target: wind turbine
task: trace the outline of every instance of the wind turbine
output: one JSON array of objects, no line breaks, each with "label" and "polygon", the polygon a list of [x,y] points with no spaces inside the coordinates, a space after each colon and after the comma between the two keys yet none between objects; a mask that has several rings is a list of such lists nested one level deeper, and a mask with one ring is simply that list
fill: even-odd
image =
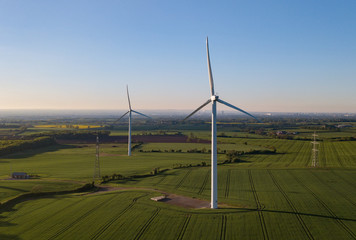
[{"label": "wind turbine", "polygon": [[211,124],[212,128],[211,151],[211,208],[215,209],[218,207],[217,200],[217,136],[216,113],[216,106],[217,102],[218,102],[238,111],[239,111],[248,115],[260,122],[258,119],[249,113],[220,99],[215,93],[214,89],[214,85],[211,67],[210,60],[209,51],[208,36],[206,39],[207,58],[209,77],[211,93],[211,97],[204,104],[199,107],[184,119],[183,121],[187,119],[193,115],[201,109],[210,103],[212,104],[212,120]]},{"label": "wind turbine", "polygon": [[127,85],[127,94],[128,100],[129,110],[118,119],[114,122],[120,121],[125,115],[129,114],[129,120],[128,137],[128,156],[131,156],[131,122],[132,112],[148,118],[150,118],[150,117],[146,115],[132,109],[131,106],[128,87]]}]

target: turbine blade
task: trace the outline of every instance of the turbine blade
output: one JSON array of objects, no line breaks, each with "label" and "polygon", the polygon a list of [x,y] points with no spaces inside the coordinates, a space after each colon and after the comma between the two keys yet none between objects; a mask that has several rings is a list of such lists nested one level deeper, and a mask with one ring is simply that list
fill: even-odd
[{"label": "turbine blade", "polygon": [[127,86],[127,94],[129,106],[129,109],[132,110],[129,96],[128,84]]},{"label": "turbine blade", "polygon": [[113,122],[115,123],[119,121],[126,115],[131,111],[128,111],[119,118],[115,121]]},{"label": "turbine blade", "polygon": [[141,113],[134,110],[131,111],[133,112],[140,115],[151,119],[152,118],[146,115]]},{"label": "turbine blade", "polygon": [[217,99],[217,101],[229,107],[239,111],[246,114],[251,117],[258,121],[258,122],[262,123],[261,121],[249,113],[241,109],[226,102],[220,99]]},{"label": "turbine blade", "polygon": [[189,115],[185,118],[184,118],[183,122],[184,121],[193,115],[212,101],[211,100],[210,98],[209,100],[204,103],[204,104],[199,107]]},{"label": "turbine blade", "polygon": [[211,68],[210,57],[209,51],[208,36],[206,39],[207,56],[208,67],[209,77],[211,91],[211,95],[214,96],[215,94],[214,89],[214,85],[212,72]]}]

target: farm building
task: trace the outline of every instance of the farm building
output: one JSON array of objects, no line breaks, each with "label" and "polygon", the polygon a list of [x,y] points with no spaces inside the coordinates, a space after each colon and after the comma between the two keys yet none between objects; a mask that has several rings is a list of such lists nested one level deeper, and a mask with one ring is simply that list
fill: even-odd
[{"label": "farm building", "polygon": [[12,174],[12,178],[17,179],[28,179],[29,177],[30,176],[26,174],[28,173],[22,172],[13,172]]},{"label": "farm building", "polygon": [[285,131],[278,131],[275,133],[279,136],[281,135],[285,135],[288,133]]}]

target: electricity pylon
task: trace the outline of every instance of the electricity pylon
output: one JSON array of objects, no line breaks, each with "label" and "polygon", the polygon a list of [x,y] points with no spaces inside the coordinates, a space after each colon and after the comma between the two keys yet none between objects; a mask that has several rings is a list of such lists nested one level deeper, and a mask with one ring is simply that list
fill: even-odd
[{"label": "electricity pylon", "polygon": [[96,141],[96,155],[94,167],[93,181],[94,183],[95,179],[97,179],[101,177],[100,174],[100,167],[99,150],[99,137],[97,134]]},{"label": "electricity pylon", "polygon": [[314,140],[310,143],[313,144],[312,155],[312,162],[311,166],[313,167],[317,167],[318,165],[318,150],[316,146],[318,145],[316,144],[320,144],[316,141],[316,137],[318,136],[314,130],[314,134],[312,135],[314,139],[312,139]]}]

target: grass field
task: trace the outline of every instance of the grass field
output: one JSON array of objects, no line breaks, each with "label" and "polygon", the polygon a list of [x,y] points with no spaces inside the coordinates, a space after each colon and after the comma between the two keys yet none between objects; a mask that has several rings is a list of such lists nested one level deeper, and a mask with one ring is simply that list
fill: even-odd
[{"label": "grass field", "polygon": [[[101,175],[121,174],[127,176],[137,174],[146,174],[154,168],[171,169],[155,176],[110,182],[111,186],[132,187],[135,189],[97,194],[75,194],[57,195],[25,201],[9,208],[0,208],[0,239],[74,239],[116,239],[356,239],[356,141],[337,141],[325,140],[319,143],[319,168],[311,168],[311,141],[286,140],[263,138],[246,138],[241,135],[230,138],[218,138],[220,148],[228,150],[264,149],[271,146],[277,149],[277,154],[249,154],[241,156],[242,162],[218,165],[218,195],[221,208],[217,210],[203,209],[192,210],[152,201],[149,198],[160,194],[155,192],[138,188],[156,189],[204,200],[210,200],[210,166],[172,169],[175,164],[199,164],[203,161],[210,163],[209,153],[164,152],[174,149],[209,148],[209,144],[191,143],[155,143],[143,144],[140,148],[133,150],[133,157],[127,157],[127,144],[101,144]],[[25,181],[0,180],[0,202],[25,192],[62,190],[78,188],[79,182],[87,182],[92,180],[95,152],[95,145],[58,146],[0,157],[0,179],[6,179],[11,171],[24,171],[39,175],[41,179]],[[210,137],[207,132],[193,132],[198,137]],[[160,148],[163,152],[139,152],[140,149],[149,151]],[[218,159],[221,164],[226,158],[225,154],[219,154]]]}]

